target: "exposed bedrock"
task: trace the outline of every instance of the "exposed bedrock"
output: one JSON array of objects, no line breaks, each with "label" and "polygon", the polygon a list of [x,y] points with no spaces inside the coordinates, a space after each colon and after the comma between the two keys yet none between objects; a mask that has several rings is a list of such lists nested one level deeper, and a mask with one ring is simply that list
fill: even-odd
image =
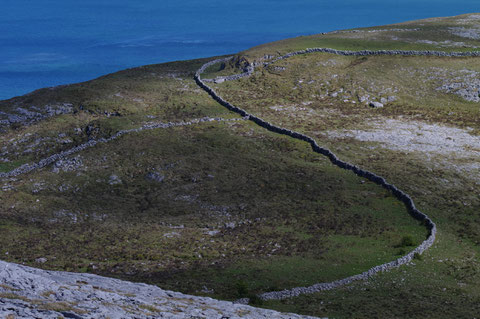
[{"label": "exposed bedrock", "polygon": [[291,314],[280,313],[276,311],[251,307],[226,301],[221,301],[205,297],[191,296],[176,292],[163,290],[156,286],[139,283],[135,283],[89,274],[84,274],[54,271],[47,271],[0,261],[0,318],[40,318],[44,319],[73,318],[164,318],[178,319],[193,318],[201,319],[242,318],[265,319],[269,318],[308,319],[313,317]]}]

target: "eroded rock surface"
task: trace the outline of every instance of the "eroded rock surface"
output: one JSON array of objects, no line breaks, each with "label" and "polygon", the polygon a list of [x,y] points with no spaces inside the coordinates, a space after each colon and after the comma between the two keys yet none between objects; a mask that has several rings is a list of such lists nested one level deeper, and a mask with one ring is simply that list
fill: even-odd
[{"label": "eroded rock surface", "polygon": [[7,112],[0,111],[0,130],[4,130],[15,124],[18,125],[28,125],[41,120],[58,115],[65,114],[73,112],[73,105],[68,103],[63,104],[55,105],[47,105],[41,108],[35,106],[31,106],[28,108],[18,107],[11,111]]},{"label": "eroded rock surface", "polygon": [[306,319],[311,317],[292,314],[285,314],[270,310],[262,309],[240,304],[203,297],[192,296],[170,291],[163,290],[155,286],[139,283],[135,283],[88,274],[81,274],[65,272],[48,271],[0,261],[0,318],[6,318],[9,314],[16,318],[113,318],[187,318],[204,319],[265,318]]},{"label": "eroded rock surface", "polygon": [[480,181],[480,137],[471,134],[471,129],[464,129],[438,124],[429,124],[424,122],[418,121],[395,119],[379,119],[370,123],[371,129],[357,130],[330,131],[325,134],[332,138],[352,138],[364,142],[375,142],[388,149],[409,153],[416,153],[433,164],[449,168],[465,173],[471,178]]}]

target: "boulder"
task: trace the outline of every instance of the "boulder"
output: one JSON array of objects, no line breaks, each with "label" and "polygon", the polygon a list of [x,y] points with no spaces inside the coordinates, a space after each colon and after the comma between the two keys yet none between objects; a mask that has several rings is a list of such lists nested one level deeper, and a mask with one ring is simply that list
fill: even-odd
[{"label": "boulder", "polygon": [[383,108],[384,106],[385,105],[379,102],[370,102],[369,105],[370,107],[375,108]]}]

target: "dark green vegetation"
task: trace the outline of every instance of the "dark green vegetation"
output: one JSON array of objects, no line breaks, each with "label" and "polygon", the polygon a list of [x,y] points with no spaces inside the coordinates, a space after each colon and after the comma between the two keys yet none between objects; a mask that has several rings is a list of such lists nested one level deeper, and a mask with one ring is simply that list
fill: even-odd
[{"label": "dark green vegetation", "polygon": [[[405,254],[425,238],[426,229],[408,215],[403,206],[384,190],[334,166],[300,142],[272,134],[246,121],[226,123],[210,123],[131,134],[74,155],[64,164],[2,182],[0,197],[0,254],[6,260],[52,269],[83,271],[158,284],[165,288],[229,299],[233,299],[263,292],[333,280],[357,273]],[[480,218],[479,180],[475,169],[476,149],[466,149],[467,155],[409,150],[341,135],[344,130],[390,130],[400,123],[407,124],[412,134],[423,134],[415,127],[428,123],[443,130],[444,124],[479,134],[479,104],[436,89],[445,82],[464,80],[462,70],[479,71],[478,59],[379,57],[356,58],[314,53],[282,61],[265,69],[259,68],[253,77],[215,86],[226,99],[270,121],[315,136],[320,145],[328,146],[340,157],[383,176],[414,197],[418,207],[434,219],[440,230],[435,246],[410,265],[337,290],[281,301],[263,302],[265,307],[335,318],[404,318],[473,317],[480,312],[479,270]],[[179,121],[207,116],[228,118],[235,117],[196,86],[192,75],[207,59],[150,66],[128,70],[77,85],[41,90],[26,96],[0,102],[2,111],[21,106],[72,103],[77,113],[55,117],[27,127],[17,126],[0,135],[1,148],[11,162],[0,164],[2,172],[95,138],[112,136],[117,130],[138,127],[149,121]],[[432,46],[444,50],[471,50],[476,41],[446,33],[449,27],[469,25],[463,18],[415,22],[377,29],[405,28],[422,30],[361,33],[342,33],[293,39],[265,45],[240,54],[232,63],[207,69],[208,76],[232,74],[250,60],[307,47],[327,46],[339,49],[422,49],[430,47],[416,40],[464,42],[467,48]],[[396,97],[381,109],[371,109],[359,100],[364,96],[379,98]]]}]

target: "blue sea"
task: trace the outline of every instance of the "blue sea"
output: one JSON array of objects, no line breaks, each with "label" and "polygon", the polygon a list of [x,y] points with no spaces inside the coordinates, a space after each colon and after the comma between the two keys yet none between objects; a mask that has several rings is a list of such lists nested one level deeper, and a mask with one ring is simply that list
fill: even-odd
[{"label": "blue sea", "polygon": [[448,16],[478,11],[478,0],[366,0],[170,0],[0,0],[0,100],[27,93],[38,88],[88,80],[118,70],[141,65],[234,53],[259,44],[286,38],[348,28],[379,25],[437,16]]}]

